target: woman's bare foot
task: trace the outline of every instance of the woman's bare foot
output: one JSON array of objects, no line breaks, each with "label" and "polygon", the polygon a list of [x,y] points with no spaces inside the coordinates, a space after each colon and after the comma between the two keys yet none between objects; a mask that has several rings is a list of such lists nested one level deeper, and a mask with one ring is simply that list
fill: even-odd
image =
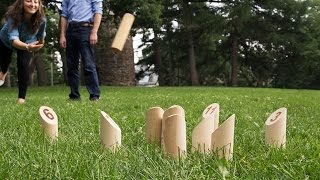
[{"label": "woman's bare foot", "polygon": [[17,103],[18,104],[24,104],[25,103],[25,99],[21,98],[18,98]]},{"label": "woman's bare foot", "polygon": [[4,83],[7,73],[4,74],[3,72],[0,72],[0,85],[1,87]]}]

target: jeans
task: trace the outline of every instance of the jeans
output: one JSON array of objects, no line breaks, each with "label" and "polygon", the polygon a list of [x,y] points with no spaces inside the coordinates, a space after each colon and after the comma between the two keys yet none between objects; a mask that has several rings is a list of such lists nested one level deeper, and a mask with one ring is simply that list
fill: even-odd
[{"label": "jeans", "polygon": [[[17,71],[18,77],[18,87],[19,91],[18,98],[22,98],[25,99],[27,90],[27,87],[29,83],[29,71],[30,67],[29,66],[32,55],[31,53],[25,50],[20,50],[18,49],[16,50],[17,54],[17,67],[18,73]],[[10,65],[13,51],[5,46],[0,39],[0,55],[1,53],[0,62],[1,70],[4,74],[8,71],[9,65]]]},{"label": "jeans", "polygon": [[99,97],[100,95],[99,83],[96,65],[93,48],[90,44],[90,34],[93,27],[71,27],[69,26],[66,33],[66,42],[67,40],[66,54],[68,73],[67,71],[68,80],[71,92],[68,96],[72,99],[80,99],[79,84],[80,74],[79,69],[80,55],[83,65],[84,69],[84,78],[86,87],[91,97],[88,98]]}]

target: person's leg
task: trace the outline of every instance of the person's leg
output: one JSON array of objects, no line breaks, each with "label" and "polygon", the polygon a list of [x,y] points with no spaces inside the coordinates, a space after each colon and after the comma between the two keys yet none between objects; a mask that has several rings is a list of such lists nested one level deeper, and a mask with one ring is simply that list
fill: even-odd
[{"label": "person's leg", "polygon": [[17,61],[18,79],[18,85],[19,91],[18,98],[18,102],[19,104],[19,99],[25,99],[27,90],[27,87],[29,83],[29,66],[32,54],[30,52],[23,50],[17,50]]},{"label": "person's leg", "polygon": [[0,41],[0,70],[1,68],[0,75],[0,86],[2,86],[3,85],[7,74],[8,68],[11,62],[12,52],[12,50],[8,48],[3,44],[1,40]]},{"label": "person's leg", "polygon": [[90,95],[89,99],[91,100],[95,100],[99,99],[100,95],[99,83],[98,76],[96,68],[96,63],[93,49],[91,45],[90,44],[90,39],[89,41],[91,30],[92,29],[88,27],[84,27],[81,36],[81,56],[83,61],[82,61],[84,65],[84,76],[86,87]]},{"label": "person's leg", "polygon": [[77,32],[72,30],[73,29],[68,29],[67,36],[67,42],[66,53],[67,65],[68,73],[67,71],[68,80],[71,92],[70,91],[69,98],[72,99],[76,100],[80,99],[79,84],[80,75],[79,72],[79,62],[80,56],[79,47],[78,34]]}]

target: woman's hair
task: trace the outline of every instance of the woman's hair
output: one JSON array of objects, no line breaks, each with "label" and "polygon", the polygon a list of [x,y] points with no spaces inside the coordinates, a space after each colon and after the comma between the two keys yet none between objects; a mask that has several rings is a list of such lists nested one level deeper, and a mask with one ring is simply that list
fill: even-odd
[{"label": "woman's hair", "polygon": [[[9,6],[8,10],[5,15],[5,19],[7,20],[10,18],[14,19],[13,20],[13,24],[11,28],[15,28],[19,26],[25,19],[24,18],[24,0],[16,0],[15,3],[10,6]],[[42,2],[41,0],[37,0],[39,1],[39,7],[36,13],[32,15],[29,24],[32,33],[35,33],[40,26],[44,19],[45,15],[43,7]]]}]

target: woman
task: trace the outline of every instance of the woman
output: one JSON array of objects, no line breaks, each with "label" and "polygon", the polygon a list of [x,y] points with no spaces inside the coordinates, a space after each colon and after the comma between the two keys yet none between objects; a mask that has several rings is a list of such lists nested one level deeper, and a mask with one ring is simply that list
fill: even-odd
[{"label": "woman", "polygon": [[46,21],[44,12],[41,0],[18,0],[12,5],[11,5],[5,15],[6,22],[1,30],[0,35],[0,66],[1,70],[0,75],[0,85],[1,87],[4,83],[11,60],[14,49],[17,53],[18,84],[19,88],[18,100],[17,103],[21,104],[25,103],[26,92],[29,79],[29,63],[31,59],[32,53],[38,51],[43,47],[44,43],[46,25]]}]

